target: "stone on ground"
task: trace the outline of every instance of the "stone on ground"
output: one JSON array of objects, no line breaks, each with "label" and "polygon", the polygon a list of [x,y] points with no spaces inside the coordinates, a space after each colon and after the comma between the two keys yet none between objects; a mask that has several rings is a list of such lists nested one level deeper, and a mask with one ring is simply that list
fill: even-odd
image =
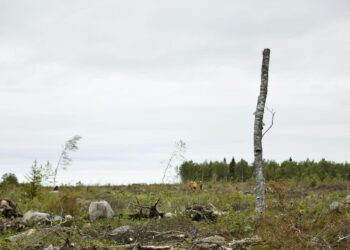
[{"label": "stone on ground", "polygon": [[23,215],[22,220],[23,223],[29,223],[27,222],[32,221],[36,223],[45,222],[49,222],[50,220],[50,215],[48,213],[44,213],[30,210]]},{"label": "stone on ground", "polygon": [[134,232],[134,231],[131,226],[127,225],[123,225],[125,226],[121,226],[117,228],[116,228],[109,233],[109,236],[114,239],[118,239],[126,237],[131,237]]},{"label": "stone on ground", "polygon": [[339,210],[340,207],[340,203],[337,201],[333,201],[329,206],[330,210],[332,211]]},{"label": "stone on ground", "polygon": [[103,200],[99,200],[101,201],[94,201],[90,203],[89,210],[89,218],[92,222],[93,221],[100,218],[105,218],[112,219],[114,216],[114,212],[108,202]]},{"label": "stone on ground", "polygon": [[36,232],[36,229],[30,229],[22,233],[8,237],[7,240],[9,240],[11,242],[15,242],[26,237],[30,236]]}]

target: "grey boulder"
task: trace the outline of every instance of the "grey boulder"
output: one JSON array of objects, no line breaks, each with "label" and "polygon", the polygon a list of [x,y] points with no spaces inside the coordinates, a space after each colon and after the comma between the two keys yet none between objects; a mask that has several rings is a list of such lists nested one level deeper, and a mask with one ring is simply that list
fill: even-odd
[{"label": "grey boulder", "polygon": [[89,212],[89,217],[90,221],[93,221],[97,219],[102,218],[112,219],[114,216],[114,212],[110,205],[107,201],[101,200],[97,201],[94,201],[90,203],[89,209],[88,214]]},{"label": "grey boulder", "polygon": [[33,221],[35,223],[50,222],[50,214],[46,213],[39,212],[30,210],[23,215],[22,220],[23,223],[28,223],[29,221]]}]

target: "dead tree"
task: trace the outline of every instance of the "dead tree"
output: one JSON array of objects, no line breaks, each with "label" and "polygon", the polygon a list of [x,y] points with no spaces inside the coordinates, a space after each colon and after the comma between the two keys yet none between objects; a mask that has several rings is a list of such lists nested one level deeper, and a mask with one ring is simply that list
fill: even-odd
[{"label": "dead tree", "polygon": [[262,169],[263,161],[263,151],[262,142],[263,132],[262,134],[263,126],[263,120],[266,100],[267,96],[268,88],[268,78],[270,55],[270,49],[264,49],[263,54],[262,66],[261,73],[261,78],[260,93],[258,98],[256,110],[255,114],[254,129],[254,164],[256,179],[256,212],[261,215],[264,211],[265,203],[265,182]]},{"label": "dead tree", "polygon": [[[137,213],[131,214],[129,216],[130,219],[134,220],[139,219],[137,220],[151,218],[149,219],[156,218],[163,218],[164,216],[164,212],[159,212],[157,208],[158,202],[159,204],[160,199],[157,200],[156,203],[150,206],[141,205],[137,198],[136,197],[137,204],[132,204],[133,206],[138,208],[139,209]],[[146,213],[145,211],[146,209]]]}]

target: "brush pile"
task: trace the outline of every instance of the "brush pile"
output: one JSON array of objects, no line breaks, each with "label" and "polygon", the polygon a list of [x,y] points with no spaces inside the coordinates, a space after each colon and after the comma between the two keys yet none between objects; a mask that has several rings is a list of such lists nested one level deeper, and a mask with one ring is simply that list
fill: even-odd
[{"label": "brush pile", "polygon": [[193,221],[201,221],[203,220],[209,223],[214,222],[215,222],[219,214],[214,210],[202,205],[195,204],[187,207],[186,206],[185,214],[189,216]]}]

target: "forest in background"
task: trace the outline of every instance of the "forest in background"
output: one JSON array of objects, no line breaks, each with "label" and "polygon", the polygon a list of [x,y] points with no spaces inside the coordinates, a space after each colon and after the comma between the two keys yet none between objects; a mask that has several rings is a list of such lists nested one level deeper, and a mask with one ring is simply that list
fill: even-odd
[{"label": "forest in background", "polygon": [[[264,160],[263,165],[263,170],[264,176],[267,181],[272,180],[288,179],[305,180],[309,180],[313,183],[325,180],[328,178],[338,178],[346,180],[350,180],[350,163],[338,163],[324,159],[319,161],[309,160],[297,162],[291,159],[279,163],[273,160]],[[246,160],[242,159],[237,162],[233,159],[228,163],[225,158],[223,161],[205,161],[201,163],[196,163],[190,160],[182,163],[178,170],[179,176],[183,182],[190,181],[223,181],[244,182],[254,177],[254,170],[252,164],[249,164]]]}]

